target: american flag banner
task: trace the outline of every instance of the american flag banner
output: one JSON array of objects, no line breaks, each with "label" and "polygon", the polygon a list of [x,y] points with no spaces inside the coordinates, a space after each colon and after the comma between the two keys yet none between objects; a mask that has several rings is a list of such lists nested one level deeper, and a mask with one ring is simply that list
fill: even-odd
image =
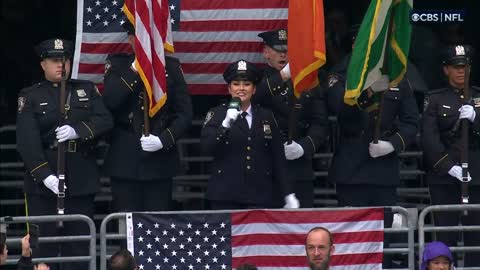
[{"label": "american flag banner", "polygon": [[277,210],[257,210],[215,213],[210,212],[159,214],[131,213],[127,215],[127,238],[128,248],[135,258],[140,270],[159,269],[203,269],[232,269],[244,263],[255,264],[260,270],[308,270],[305,248],[306,233],[313,227],[321,226],[330,230],[333,235],[335,249],[330,262],[331,269],[381,269],[383,257],[383,230],[384,208],[365,208],[363,209],[325,210],[297,210],[293,211]]},{"label": "american flag banner", "polygon": [[173,52],[173,46],[170,21],[171,20],[168,5],[168,0],[126,0],[123,9],[129,20],[135,28],[135,66],[144,84],[149,101],[149,115],[152,117],[165,103],[167,98],[166,91],[165,50],[166,49]]},{"label": "american flag banner", "polygon": [[[180,59],[187,83],[191,94],[227,94],[227,89],[222,74],[228,64],[240,59],[244,59],[260,65],[264,64],[262,53],[262,41],[257,35],[261,32],[287,27],[288,13],[288,0],[170,0],[169,5],[175,50],[174,56]],[[72,78],[86,79],[94,82],[102,89],[105,59],[109,54],[130,51],[125,33],[121,26],[126,20],[122,13],[123,0],[77,0],[77,25],[76,46],[72,71]]]}]

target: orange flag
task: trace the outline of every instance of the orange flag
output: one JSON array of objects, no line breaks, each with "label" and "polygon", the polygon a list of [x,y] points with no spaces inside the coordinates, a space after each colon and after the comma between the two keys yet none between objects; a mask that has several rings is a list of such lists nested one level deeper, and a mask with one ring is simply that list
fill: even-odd
[{"label": "orange flag", "polygon": [[294,85],[295,94],[298,98],[301,92],[308,90],[318,85],[318,79],[317,72],[319,68],[325,64],[326,60],[325,35],[323,4],[323,0],[296,0],[294,1],[289,1],[288,30],[288,53],[292,80]]}]

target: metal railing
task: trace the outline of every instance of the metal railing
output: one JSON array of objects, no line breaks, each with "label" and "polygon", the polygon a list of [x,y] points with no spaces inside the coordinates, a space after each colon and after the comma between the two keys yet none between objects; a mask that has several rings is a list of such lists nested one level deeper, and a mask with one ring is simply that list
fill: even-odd
[{"label": "metal railing", "polygon": [[[52,257],[44,258],[37,258],[33,259],[34,263],[40,262],[47,263],[72,262],[78,262],[89,261],[89,270],[96,270],[96,230],[94,222],[89,217],[82,215],[47,215],[45,216],[15,217],[4,217],[0,218],[0,223],[12,224],[29,222],[36,223],[54,222],[63,221],[76,221],[85,222],[88,226],[90,231],[90,235],[75,235],[63,236],[39,237],[39,243],[62,243],[66,242],[89,241],[89,256]],[[21,238],[7,238],[7,244],[17,244],[21,243]],[[5,264],[15,264],[17,260],[13,259],[8,259]]]}]

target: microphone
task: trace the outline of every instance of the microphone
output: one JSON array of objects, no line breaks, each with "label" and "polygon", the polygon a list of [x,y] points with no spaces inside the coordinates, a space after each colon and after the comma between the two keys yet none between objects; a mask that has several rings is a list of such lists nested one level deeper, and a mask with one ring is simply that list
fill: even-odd
[{"label": "microphone", "polygon": [[228,109],[237,109],[239,112],[240,108],[241,100],[239,97],[233,97],[230,101],[228,105]]}]

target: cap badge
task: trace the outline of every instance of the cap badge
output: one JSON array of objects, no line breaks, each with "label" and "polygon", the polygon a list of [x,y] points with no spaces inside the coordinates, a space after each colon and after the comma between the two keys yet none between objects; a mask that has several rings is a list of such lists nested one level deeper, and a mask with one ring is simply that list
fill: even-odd
[{"label": "cap badge", "polygon": [[282,29],[283,30],[279,30],[278,32],[279,40],[287,40],[287,33],[286,31]]},{"label": "cap badge", "polygon": [[238,63],[237,70],[240,71],[246,71],[247,69],[247,64],[246,62],[242,60],[243,61],[239,61]]},{"label": "cap badge", "polygon": [[54,49],[57,50],[62,50],[64,49],[63,42],[61,39],[55,39],[54,42]]},{"label": "cap badge", "polygon": [[460,55],[464,56],[465,55],[465,51],[464,46],[458,45],[460,46],[456,46],[455,48],[456,54],[456,56],[460,56]]}]

